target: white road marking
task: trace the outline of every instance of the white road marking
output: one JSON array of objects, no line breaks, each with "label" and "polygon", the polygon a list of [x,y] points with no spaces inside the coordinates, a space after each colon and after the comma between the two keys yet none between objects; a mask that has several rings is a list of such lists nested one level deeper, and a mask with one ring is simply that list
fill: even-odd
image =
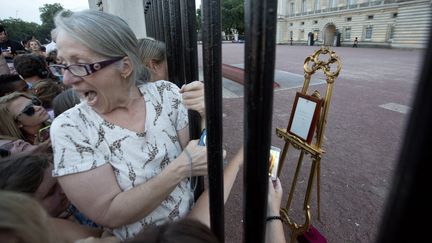
[{"label": "white road marking", "polygon": [[389,110],[397,112],[404,114],[406,114],[411,111],[411,108],[407,106],[395,103],[387,103],[385,104],[379,105],[379,107]]}]

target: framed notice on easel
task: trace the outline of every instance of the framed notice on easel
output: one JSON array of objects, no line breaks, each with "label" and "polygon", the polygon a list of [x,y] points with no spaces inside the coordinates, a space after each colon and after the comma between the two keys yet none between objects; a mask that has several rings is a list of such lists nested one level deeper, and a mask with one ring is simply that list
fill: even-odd
[{"label": "framed notice on easel", "polygon": [[319,119],[319,115],[321,106],[321,99],[316,98],[312,96],[307,95],[297,92],[294,102],[292,111],[287,130],[290,133],[296,136],[302,140],[310,144],[312,140],[317,120]]}]

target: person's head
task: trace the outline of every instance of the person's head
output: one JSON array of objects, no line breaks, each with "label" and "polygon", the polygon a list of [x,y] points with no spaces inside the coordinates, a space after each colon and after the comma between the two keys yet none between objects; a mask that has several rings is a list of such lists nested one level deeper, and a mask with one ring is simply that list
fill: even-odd
[{"label": "person's head", "polygon": [[42,45],[41,45],[39,41],[35,39],[33,39],[29,41],[29,47],[32,52],[40,52],[41,50]]},{"label": "person's head", "polygon": [[26,82],[19,77],[19,75],[13,74],[3,74],[5,75],[0,75],[0,97],[9,94],[13,92],[27,92],[28,90],[28,86]]},{"label": "person's head", "polygon": [[78,96],[73,89],[67,89],[55,97],[52,104],[53,104],[54,116],[56,117],[63,113],[65,111],[73,107],[81,102]]},{"label": "person's head", "polygon": [[6,157],[11,155],[20,153],[25,152],[33,152],[37,150],[38,149],[38,145],[33,145],[21,139],[17,139],[13,137],[11,137],[0,135],[0,148],[4,153],[2,157]]},{"label": "person's head", "polygon": [[27,36],[26,35],[22,41],[22,44],[26,50],[31,52],[30,46],[29,45],[29,41],[33,39],[34,39],[34,37],[30,35]]},{"label": "person's head", "polygon": [[0,189],[5,190],[26,193],[30,195],[40,202],[45,209],[51,216],[56,217],[61,214],[69,207],[70,203],[63,191],[56,178],[51,176],[53,165],[50,163],[51,159],[47,155],[37,154],[22,153],[7,157],[7,158],[0,159]]},{"label": "person's head", "polygon": [[[24,93],[15,92],[0,98],[0,134],[18,138],[25,139],[25,134],[31,134],[34,130],[42,127],[45,121],[49,120],[49,116],[46,110],[41,106],[41,102],[36,98]],[[34,141],[27,141],[31,143]]]},{"label": "person's head", "polygon": [[215,236],[209,228],[205,225],[198,221],[190,219],[183,219],[178,221],[158,226],[153,226],[145,229],[131,240],[125,241],[128,243],[218,243],[220,242]]},{"label": "person's head", "polygon": [[0,43],[6,42],[8,40],[7,33],[6,29],[1,25],[0,26]]},{"label": "person's head", "polygon": [[57,49],[53,49],[48,52],[47,53],[46,61],[48,65],[53,64],[57,64]]},{"label": "person's head", "polygon": [[168,70],[166,56],[166,47],[164,43],[160,41],[148,38],[138,39],[138,45],[139,53],[142,63],[150,70],[151,76],[151,81],[164,80],[168,80]]},{"label": "person's head", "polygon": [[122,105],[130,97],[125,97],[125,93],[129,93],[132,88],[137,84],[148,80],[148,71],[143,66],[137,54],[137,39],[133,32],[124,20],[116,16],[100,11],[85,10],[73,13],[60,12],[55,18],[56,27],[52,33],[56,43],[58,52],[58,59],[65,65],[71,65],[68,69],[51,67],[52,73],[63,76],[63,81],[66,85],[70,85],[93,109],[100,113],[108,113]]},{"label": "person's head", "polygon": [[52,104],[53,100],[56,96],[62,92],[62,88],[59,84],[49,79],[47,79],[42,81],[38,82],[34,85],[33,86],[32,90],[33,94],[37,96],[40,101],[42,102],[42,106],[47,109],[53,108]]},{"label": "person's head", "polygon": [[50,243],[55,241],[49,225],[49,217],[47,214],[38,202],[24,194],[13,192],[0,190],[0,239],[4,242],[9,242],[32,243],[41,242]]},{"label": "person's head", "polygon": [[19,75],[20,75],[25,79],[36,77],[39,79],[44,79],[48,77],[49,73],[46,63],[43,57],[33,54],[22,54],[24,55],[19,55],[14,58],[14,66]]}]

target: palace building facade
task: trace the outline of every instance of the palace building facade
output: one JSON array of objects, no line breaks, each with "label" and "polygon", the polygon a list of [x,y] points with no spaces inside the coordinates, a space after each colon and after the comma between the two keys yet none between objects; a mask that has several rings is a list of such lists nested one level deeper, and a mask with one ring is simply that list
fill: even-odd
[{"label": "palace building facade", "polygon": [[352,46],[355,38],[357,37],[359,46],[370,46],[394,48],[425,48],[428,41],[430,31],[432,27],[431,23],[432,15],[432,0],[380,0],[376,1],[366,0],[279,0],[278,7],[277,34],[276,38],[278,44],[286,44],[321,45],[324,41],[324,32],[333,37],[330,42],[334,46]]}]

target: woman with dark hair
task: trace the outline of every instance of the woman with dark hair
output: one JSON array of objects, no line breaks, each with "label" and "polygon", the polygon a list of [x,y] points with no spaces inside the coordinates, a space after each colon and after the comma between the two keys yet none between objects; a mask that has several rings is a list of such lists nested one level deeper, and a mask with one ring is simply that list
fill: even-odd
[{"label": "woman with dark hair", "polygon": [[31,90],[34,95],[41,101],[42,105],[47,111],[50,116],[50,120],[54,119],[53,101],[56,96],[63,92],[63,87],[59,84],[58,83],[48,79],[37,82],[35,85],[34,84]]}]

